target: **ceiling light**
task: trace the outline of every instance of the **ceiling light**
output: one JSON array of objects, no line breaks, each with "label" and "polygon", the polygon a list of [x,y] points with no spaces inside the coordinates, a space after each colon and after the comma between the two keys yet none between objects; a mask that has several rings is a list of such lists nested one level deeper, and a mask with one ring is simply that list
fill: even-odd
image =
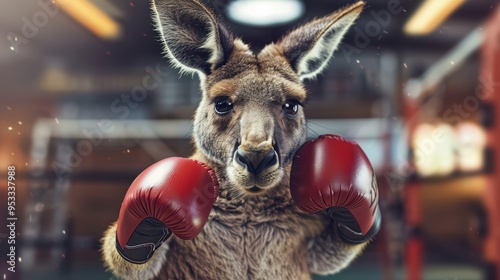
[{"label": "ceiling light", "polygon": [[460,6],[466,1],[464,0],[426,0],[413,15],[407,23],[405,24],[404,29],[405,33],[411,35],[424,35],[432,32],[440,24],[452,13]]},{"label": "ceiling light", "polygon": [[304,13],[304,6],[302,2],[298,0],[237,0],[230,3],[227,9],[229,17],[234,21],[243,24],[255,26],[270,26],[284,24],[298,19]]},{"label": "ceiling light", "polygon": [[54,0],[63,10],[96,35],[104,39],[115,39],[119,37],[121,33],[120,25],[113,19],[93,4],[87,0],[73,0],[69,1],[65,0]]}]

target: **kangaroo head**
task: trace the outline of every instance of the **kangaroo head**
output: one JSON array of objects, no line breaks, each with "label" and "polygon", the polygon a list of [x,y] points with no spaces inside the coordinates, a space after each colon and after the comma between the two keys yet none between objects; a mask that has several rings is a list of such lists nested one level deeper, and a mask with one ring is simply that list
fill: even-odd
[{"label": "kangaroo head", "polygon": [[261,193],[272,188],[283,180],[295,152],[306,139],[306,123],[302,107],[308,96],[302,82],[305,78],[313,78],[324,69],[347,30],[359,15],[364,5],[362,1],[295,29],[276,43],[270,44],[257,54],[252,52],[248,46],[228,32],[226,28],[220,24],[215,14],[197,0],[153,0],[154,21],[163,41],[165,52],[173,64],[184,72],[197,73],[201,80],[202,100],[196,112],[193,136],[198,150],[215,165],[220,166],[225,176],[237,191],[249,194]]}]

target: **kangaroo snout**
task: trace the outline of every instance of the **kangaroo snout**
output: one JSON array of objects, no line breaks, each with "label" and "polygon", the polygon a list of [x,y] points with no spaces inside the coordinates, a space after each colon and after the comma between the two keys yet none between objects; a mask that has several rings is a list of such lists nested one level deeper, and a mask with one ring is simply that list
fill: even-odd
[{"label": "kangaroo snout", "polygon": [[260,174],[264,170],[278,163],[278,159],[276,151],[273,149],[267,150],[253,151],[245,150],[240,146],[236,151],[234,157],[235,163],[247,168],[250,173],[256,174]]},{"label": "kangaroo snout", "polygon": [[282,177],[284,173],[280,167],[280,159],[278,146],[273,146],[273,141],[269,139],[269,140],[257,142],[244,141],[236,147],[233,153],[232,163],[228,171],[228,175],[248,194],[258,194],[275,186]]}]

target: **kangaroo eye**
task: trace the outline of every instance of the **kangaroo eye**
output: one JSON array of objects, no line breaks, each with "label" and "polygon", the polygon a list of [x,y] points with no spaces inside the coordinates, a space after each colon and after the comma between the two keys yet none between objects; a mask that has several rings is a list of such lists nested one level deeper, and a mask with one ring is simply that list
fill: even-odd
[{"label": "kangaroo eye", "polygon": [[297,114],[299,106],[299,102],[295,100],[289,100],[283,105],[282,109],[285,114],[290,117],[295,117]]},{"label": "kangaroo eye", "polygon": [[220,96],[222,97],[217,97],[214,99],[215,107],[215,112],[220,115],[225,115],[229,113],[233,110],[233,104],[231,100],[228,96]]}]

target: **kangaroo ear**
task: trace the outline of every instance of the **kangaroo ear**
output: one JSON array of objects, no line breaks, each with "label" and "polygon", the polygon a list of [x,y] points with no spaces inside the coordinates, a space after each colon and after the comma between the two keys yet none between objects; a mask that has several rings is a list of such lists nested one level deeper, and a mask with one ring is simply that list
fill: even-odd
[{"label": "kangaroo ear", "polygon": [[296,29],[285,36],[276,44],[281,50],[283,54],[289,61],[294,69],[302,80],[309,78],[313,78],[325,68],[344,35],[359,15],[364,7],[364,2],[360,1],[356,3],[327,16],[313,21]]},{"label": "kangaroo ear", "polygon": [[152,6],[154,22],[164,44],[165,52],[175,66],[186,72],[198,72],[201,77],[210,74],[215,69],[225,63],[231,53],[234,46],[232,35],[219,23],[214,13],[197,0],[154,0]]}]

